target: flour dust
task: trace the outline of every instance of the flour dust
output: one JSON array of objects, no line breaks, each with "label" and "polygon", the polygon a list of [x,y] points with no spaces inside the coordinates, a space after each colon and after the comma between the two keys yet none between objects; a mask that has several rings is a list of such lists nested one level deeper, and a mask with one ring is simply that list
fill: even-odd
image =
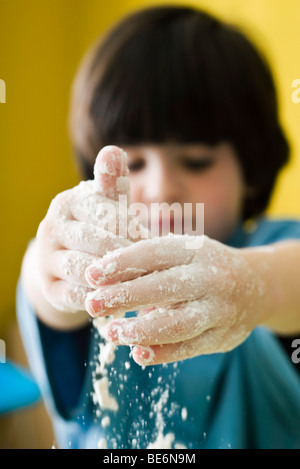
[{"label": "flour dust", "polygon": [[[174,401],[175,380],[178,374],[178,363],[163,365],[163,369],[168,368],[168,379],[161,377],[161,367],[146,367],[142,368],[134,362],[130,355],[129,347],[117,347],[113,344],[106,342],[101,335],[101,330],[108,320],[101,318],[93,320],[97,336],[98,350],[95,350],[95,369],[93,377],[93,392],[92,396],[95,407],[95,423],[101,427],[100,435],[96,446],[100,449],[110,448],[115,449],[169,449],[186,448],[180,440],[180,435],[176,435],[174,422],[185,421],[188,415],[186,407],[182,408]],[[124,435],[127,435],[127,444],[125,440]]]}]

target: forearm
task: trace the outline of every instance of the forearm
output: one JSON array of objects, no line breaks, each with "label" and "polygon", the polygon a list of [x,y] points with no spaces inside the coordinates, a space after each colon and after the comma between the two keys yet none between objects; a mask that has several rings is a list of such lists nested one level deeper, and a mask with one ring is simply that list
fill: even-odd
[{"label": "forearm", "polygon": [[294,240],[288,240],[267,246],[256,248],[248,248],[243,250],[243,254],[253,269],[262,280],[262,286],[264,301],[264,311],[259,312],[260,324],[271,328],[274,332],[282,334],[295,334],[300,333],[300,241]]},{"label": "forearm", "polygon": [[30,244],[26,252],[22,263],[21,276],[22,285],[27,296],[37,316],[43,323],[52,328],[62,330],[71,330],[86,325],[90,321],[86,311],[74,313],[68,313],[57,310],[48,302],[43,294],[38,273],[36,250],[36,243],[34,239]]}]

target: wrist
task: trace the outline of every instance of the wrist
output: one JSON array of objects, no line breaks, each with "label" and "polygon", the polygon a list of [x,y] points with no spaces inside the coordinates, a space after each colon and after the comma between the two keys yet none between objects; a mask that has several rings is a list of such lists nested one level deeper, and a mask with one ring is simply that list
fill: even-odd
[{"label": "wrist", "polygon": [[299,267],[300,263],[300,245],[299,241],[292,241],[279,242],[268,246],[257,247],[244,249],[242,254],[249,263],[263,290],[262,300],[257,318],[257,325],[265,326],[280,334],[293,334],[299,332],[300,328],[300,317],[299,313],[300,301],[300,291],[298,282],[300,271]]},{"label": "wrist", "polygon": [[277,315],[277,311],[280,300],[280,291],[277,287],[278,284],[277,273],[274,267],[273,251],[271,247],[264,246],[260,247],[246,248],[240,250],[240,254],[246,263],[247,275],[247,279],[243,286],[246,293],[246,310],[248,310],[248,317],[251,329],[260,326],[268,325],[272,318]]}]

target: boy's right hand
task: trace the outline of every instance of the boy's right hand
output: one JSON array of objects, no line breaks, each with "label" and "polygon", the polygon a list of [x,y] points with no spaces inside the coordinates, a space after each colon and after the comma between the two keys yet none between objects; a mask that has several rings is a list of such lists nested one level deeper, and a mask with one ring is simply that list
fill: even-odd
[{"label": "boy's right hand", "polygon": [[[35,243],[35,261],[30,268],[37,270],[31,278],[36,280],[37,285],[31,285],[30,289],[39,289],[39,298],[41,293],[44,298],[52,307],[61,312],[68,313],[79,313],[85,310],[85,301],[87,293],[92,290],[85,279],[85,269],[96,260],[104,256],[109,251],[132,244],[132,239],[119,237],[117,232],[108,231],[109,227],[114,227],[114,220],[108,218],[108,210],[111,216],[116,213],[117,209],[122,207],[121,211],[126,218],[128,206],[117,203],[120,195],[127,196],[122,198],[129,206],[129,183],[126,153],[118,147],[109,146],[103,148],[99,153],[96,160],[94,170],[94,181],[84,181],[72,189],[62,192],[54,198],[44,219],[39,226]],[[119,215],[117,221],[123,218]]]}]

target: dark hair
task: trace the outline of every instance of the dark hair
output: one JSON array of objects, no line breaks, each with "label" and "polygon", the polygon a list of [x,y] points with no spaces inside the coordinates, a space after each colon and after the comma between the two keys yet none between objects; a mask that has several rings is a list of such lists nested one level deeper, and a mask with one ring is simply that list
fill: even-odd
[{"label": "dark hair", "polygon": [[288,160],[289,146],[279,122],[275,87],[269,67],[265,59],[237,27],[225,23],[204,12],[188,7],[151,7],[132,14],[113,27],[108,34],[94,45],[85,58],[74,83],[70,114],[71,132],[74,149],[86,177],[92,177],[93,164],[98,151],[106,144],[123,145],[127,144],[160,143],[171,141],[185,143],[196,142],[214,145],[224,141],[231,143],[236,151],[242,167],[246,184],[254,189],[252,196],[245,201],[243,220],[261,214],[267,206],[278,172]]}]

